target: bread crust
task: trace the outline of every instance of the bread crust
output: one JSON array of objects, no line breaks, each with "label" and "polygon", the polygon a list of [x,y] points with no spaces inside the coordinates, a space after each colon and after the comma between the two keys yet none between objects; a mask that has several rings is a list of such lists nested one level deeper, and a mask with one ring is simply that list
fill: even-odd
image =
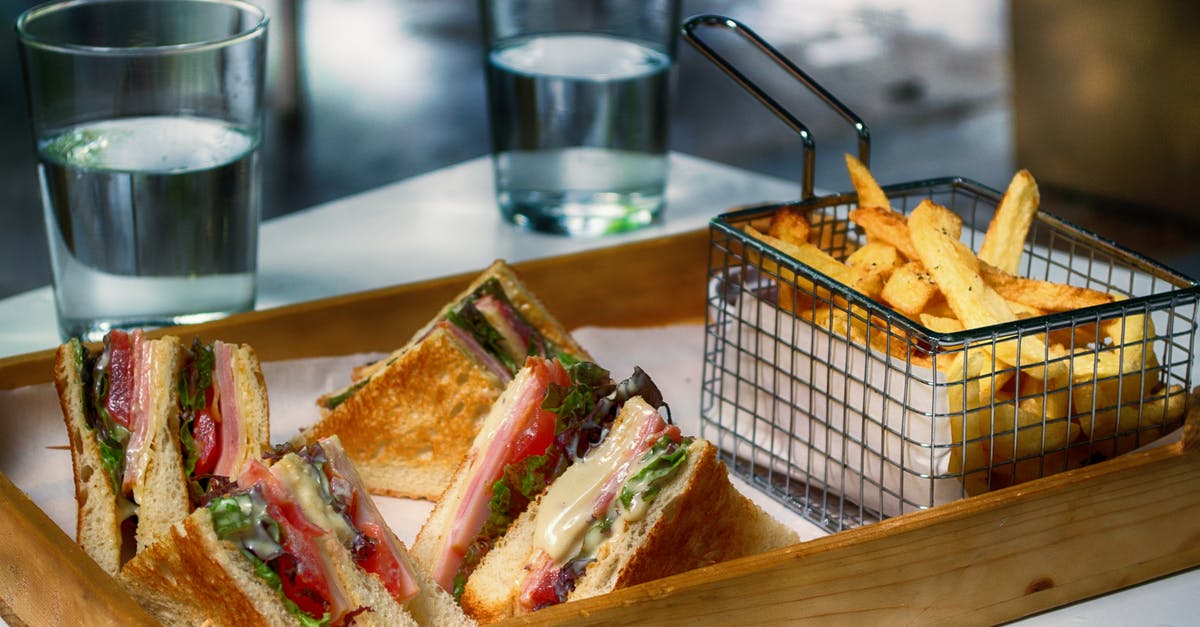
[{"label": "bread crust", "polygon": [[391,365],[301,435],[305,444],[336,434],[358,469],[368,490],[375,494],[433,500],[440,495],[469,448],[490,408],[503,389],[501,382],[485,367],[465,353],[466,349],[448,332],[436,327],[424,340],[402,352]]},{"label": "bread crust", "polygon": [[120,568],[121,546],[120,519],[116,503],[116,493],[101,461],[102,457],[96,435],[87,425],[85,414],[86,392],[83,388],[75,351],[80,349],[75,340],[60,346],[56,352],[54,368],[55,383],[70,444],[77,507],[76,526],[76,541],[85,552],[103,569],[110,574],[116,574]]},{"label": "bread crust", "polygon": [[118,580],[140,605],[164,624],[200,625],[210,620],[213,625],[294,625],[275,591],[248,569],[249,565],[232,544],[219,540],[213,531],[211,516],[207,508],[200,508],[178,523],[157,543],[137,555],[122,568]]}]

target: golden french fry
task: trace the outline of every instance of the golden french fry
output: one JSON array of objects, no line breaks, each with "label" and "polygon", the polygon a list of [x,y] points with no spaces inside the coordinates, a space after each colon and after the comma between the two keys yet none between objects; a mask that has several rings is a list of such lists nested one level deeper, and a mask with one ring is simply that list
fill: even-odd
[{"label": "golden french fry", "polygon": [[882,242],[894,246],[907,260],[918,260],[919,256],[912,244],[906,219],[903,215],[886,207],[867,205],[862,205],[849,212],[849,218],[865,231],[869,240]]},{"label": "golden french fry", "polygon": [[845,154],[845,163],[853,186],[858,196],[858,206],[863,207],[872,207],[889,208],[891,203],[864,163],[850,154]]},{"label": "golden french fry", "polygon": [[1104,336],[1098,335],[1099,329],[1097,323],[1077,323],[1065,328],[1051,330],[1048,334],[1048,342],[1064,347],[1064,351],[1069,353],[1087,350],[1096,346],[1101,342]]},{"label": "golden french fry", "polygon": [[910,261],[894,270],[883,286],[880,296],[881,300],[909,318],[918,318],[930,301],[938,292],[938,287],[931,276],[919,261]]},{"label": "golden french fry", "polygon": [[872,241],[860,247],[848,256],[844,261],[846,265],[862,273],[874,273],[889,276],[892,271],[904,263],[895,247],[882,242]]},{"label": "golden french fry", "polygon": [[[882,280],[877,276],[856,276],[850,268],[813,244],[795,244],[760,232],[750,226],[746,226],[745,230],[748,235],[772,246],[802,263],[838,282],[870,297],[877,295],[882,288]],[[783,269],[775,268],[779,273],[781,282],[794,282],[811,292],[815,292],[815,286],[810,282]]]},{"label": "golden french fry", "polygon": [[1101,321],[1100,328],[1102,333],[1116,346],[1126,345],[1134,343],[1140,343],[1147,338],[1152,339],[1157,337],[1153,321],[1144,314],[1131,314],[1118,318]]},{"label": "golden french fry", "polygon": [[[1076,418],[1087,437],[1094,441],[1118,438],[1133,435],[1132,442],[1136,446],[1144,445],[1160,435],[1153,428],[1180,420],[1187,408],[1187,393],[1182,385],[1162,386],[1143,397],[1122,399],[1123,404],[1118,407],[1116,395],[1101,398],[1102,394],[1112,393],[1102,384],[1098,384],[1095,401],[1097,409],[1104,406],[1112,409],[1090,413],[1076,414]],[[1117,450],[1108,452],[1119,454],[1131,449],[1118,445]]]},{"label": "golden french fry", "polygon": [[799,245],[808,243],[812,229],[808,218],[806,214],[793,206],[784,206],[775,211],[772,217],[768,232],[773,237]]},{"label": "golden french fry", "polygon": [[809,217],[810,229],[809,242],[821,249],[842,258],[852,253],[856,248],[855,244],[849,239],[849,233],[853,227],[847,220],[839,218],[833,213],[825,211],[813,211]]},{"label": "golden french fry", "polygon": [[[991,452],[993,462],[1030,457],[1065,448],[1071,436],[1071,423],[1068,417],[1070,409],[1070,397],[1067,378],[1042,380],[1022,375],[1017,380],[1025,385],[1016,390],[1015,406],[1011,404],[997,405],[993,424],[995,429]],[[1000,412],[1002,407],[1007,408],[1007,412]]]},{"label": "golden french fry", "polygon": [[[963,330],[963,325],[958,319],[952,316],[948,317],[921,312],[919,315],[919,320],[923,326],[934,332],[943,333],[951,333]],[[883,291],[886,293],[887,289],[886,283]]]},{"label": "golden french fry", "polygon": [[[981,276],[970,267],[960,242],[949,235],[945,225],[953,223],[954,214],[926,199],[909,216],[910,235],[924,265],[929,271],[958,319],[968,328],[982,327],[1017,319],[1006,302],[995,290],[985,284]],[[1025,367],[1045,363],[1045,368],[1029,368],[1030,374],[1043,377],[1063,377],[1066,366],[1062,360],[1048,358],[1060,356],[1051,353],[1044,341],[1034,336],[1024,336],[1019,339],[995,343],[995,356],[1007,364]]]},{"label": "golden french fry", "polygon": [[1032,176],[1027,170],[1020,170],[1012,179],[993,216],[978,254],[978,258],[989,264],[1013,274],[1017,273],[1027,234],[1040,201],[1037,185]]},{"label": "golden french fry", "polygon": [[951,383],[946,388],[948,404],[947,415],[951,433],[950,459],[947,467],[949,472],[962,477],[965,492],[969,495],[977,495],[989,491],[989,457],[985,448],[987,435],[990,430],[988,423],[990,411],[981,400],[979,379],[990,359],[985,351],[958,351],[946,371]]},{"label": "golden french fry", "polygon": [[979,270],[984,281],[1008,301],[1022,304],[1047,312],[1072,310],[1112,302],[1112,295],[1092,289],[1015,276],[1009,272],[987,263],[980,256]]}]

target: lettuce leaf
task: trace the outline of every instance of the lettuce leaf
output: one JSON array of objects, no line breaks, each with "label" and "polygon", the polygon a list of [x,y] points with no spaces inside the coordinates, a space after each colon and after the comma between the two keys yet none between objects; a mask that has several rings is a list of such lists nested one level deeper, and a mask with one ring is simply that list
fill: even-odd
[{"label": "lettuce leaf", "polygon": [[207,506],[211,514],[214,531],[220,539],[234,543],[245,558],[250,561],[257,575],[276,592],[288,611],[302,624],[308,627],[323,627],[329,624],[331,617],[327,611],[321,618],[315,618],[305,612],[283,592],[282,579],[268,563],[285,554],[280,541],[280,526],[266,511],[266,502],[256,490],[248,491],[216,497]]},{"label": "lettuce leaf", "polygon": [[643,457],[644,464],[640,470],[626,481],[618,498],[620,503],[628,510],[632,505],[634,498],[639,498],[646,503],[652,502],[660,492],[663,484],[683,463],[687,455],[687,445],[691,439],[685,439],[683,443],[677,443],[664,434]]},{"label": "lettuce leaf", "polygon": [[83,412],[87,426],[95,432],[101,455],[101,461],[115,493],[120,495],[125,465],[125,451],[130,435],[129,431],[115,422],[109,414],[104,404],[108,393],[109,381],[107,349],[94,355],[87,351],[78,339],[72,338],[70,343],[84,392]]},{"label": "lettuce leaf", "polygon": [[365,378],[356,382],[340,393],[330,397],[324,401],[325,408],[331,410],[344,403],[369,382],[369,379]]},{"label": "lettuce leaf", "polygon": [[304,627],[327,627],[331,621],[331,615],[328,611],[321,618],[315,618],[304,611],[293,601],[284,594],[281,580],[278,574],[264,561],[259,558],[253,553],[243,548],[239,551],[250,561],[257,575],[263,579],[279,596],[287,611]]}]

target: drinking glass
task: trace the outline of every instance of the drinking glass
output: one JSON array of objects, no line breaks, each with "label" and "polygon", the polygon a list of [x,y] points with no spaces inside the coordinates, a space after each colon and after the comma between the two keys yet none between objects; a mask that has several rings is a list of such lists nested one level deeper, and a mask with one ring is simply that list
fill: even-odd
[{"label": "drinking glass", "polygon": [[675,58],[679,20],[679,0],[481,0],[496,196],[502,215],[513,223],[534,230],[573,235],[594,235],[632,230],[661,219],[667,175],[669,76]]},{"label": "drinking glass", "polygon": [[258,230],[261,208],[259,149],[262,135],[264,58],[268,18],[261,9],[240,0],[68,0],[36,6],[20,16],[16,23],[52,269],[59,330],[63,338],[100,339],[108,330],[199,322],[254,308]]}]

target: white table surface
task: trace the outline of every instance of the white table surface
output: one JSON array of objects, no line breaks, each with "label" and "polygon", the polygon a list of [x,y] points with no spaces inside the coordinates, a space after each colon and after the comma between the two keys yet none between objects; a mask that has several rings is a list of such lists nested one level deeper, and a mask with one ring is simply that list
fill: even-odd
[{"label": "white table surface", "polygon": [[[260,232],[259,273],[257,308],[261,309],[430,278],[478,270],[498,258],[515,262],[702,228],[717,213],[742,205],[798,199],[799,184],[672,152],[664,223],[635,233],[595,238],[570,238],[525,232],[502,222],[494,201],[490,158],[482,157],[264,222]],[[1022,620],[1021,625],[1200,625],[1200,568],[1192,570]],[[48,286],[0,300],[0,357],[51,348],[59,344],[52,295]]]}]

